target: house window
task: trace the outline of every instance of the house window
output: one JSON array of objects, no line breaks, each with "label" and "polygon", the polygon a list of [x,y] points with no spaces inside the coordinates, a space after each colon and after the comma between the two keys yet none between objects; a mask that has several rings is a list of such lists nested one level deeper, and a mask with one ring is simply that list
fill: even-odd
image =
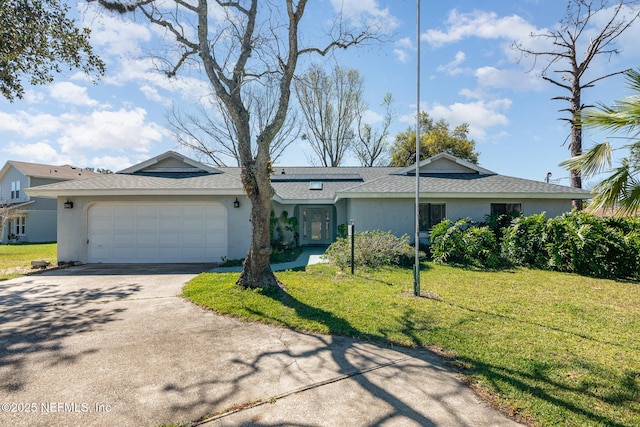
[{"label": "house window", "polygon": [[15,235],[18,236],[24,236],[26,233],[26,216],[20,216],[15,218],[14,219],[14,225],[13,230]]},{"label": "house window", "polygon": [[419,228],[421,232],[429,232],[433,226],[443,221],[446,217],[446,204],[437,204],[427,203],[425,204],[420,204],[419,209],[419,222],[420,226]]},{"label": "house window", "polygon": [[12,181],[11,184],[11,199],[16,199],[20,198],[20,190],[21,184],[20,186],[20,181]]},{"label": "house window", "polygon": [[491,203],[491,215],[494,216],[503,215],[507,215],[515,213],[522,213],[522,203]]}]

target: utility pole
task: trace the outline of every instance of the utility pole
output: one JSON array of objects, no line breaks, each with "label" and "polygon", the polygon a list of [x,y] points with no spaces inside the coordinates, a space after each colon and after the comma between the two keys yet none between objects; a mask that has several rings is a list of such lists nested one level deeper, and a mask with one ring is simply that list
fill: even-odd
[{"label": "utility pole", "polygon": [[415,253],[414,276],[414,296],[420,296],[420,268],[419,251],[420,233],[419,216],[420,196],[419,198],[420,184],[419,164],[420,162],[420,130],[420,55],[421,51],[420,44],[420,0],[417,0],[417,88],[416,92],[417,96],[416,105],[416,132],[415,187]]}]

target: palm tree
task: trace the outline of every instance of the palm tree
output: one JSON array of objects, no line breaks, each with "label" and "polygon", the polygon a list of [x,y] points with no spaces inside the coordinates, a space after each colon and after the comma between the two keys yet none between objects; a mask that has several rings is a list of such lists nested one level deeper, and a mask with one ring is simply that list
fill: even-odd
[{"label": "palm tree", "polygon": [[[581,123],[583,127],[597,128],[617,133],[624,133],[623,139],[629,143],[615,149],[606,141],[596,145],[581,155],[565,161],[560,164],[571,171],[581,171],[584,176],[590,177],[604,172],[611,174],[593,188],[594,197],[592,203],[592,209],[612,209],[617,215],[636,214],[640,208],[640,69],[638,70],[626,70],[625,75],[628,86],[633,90],[634,94],[615,102],[610,107],[602,105],[597,108],[588,109],[583,112]],[[627,149],[628,155],[622,158],[617,167],[612,168],[612,157],[613,151]]]}]

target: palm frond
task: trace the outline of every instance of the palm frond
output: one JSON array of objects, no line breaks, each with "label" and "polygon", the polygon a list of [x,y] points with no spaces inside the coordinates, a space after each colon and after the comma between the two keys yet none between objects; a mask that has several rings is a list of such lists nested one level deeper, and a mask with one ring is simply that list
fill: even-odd
[{"label": "palm frond", "polygon": [[625,190],[623,194],[620,198],[618,215],[622,216],[627,215],[637,215],[640,211],[640,181],[634,177],[630,177],[629,181]]},{"label": "palm frond", "polygon": [[611,106],[600,105],[598,108],[587,109],[582,112],[581,119],[581,123],[583,127],[604,129],[613,132],[625,131],[632,137],[637,137],[640,130],[640,96],[631,96],[617,101]]},{"label": "palm frond", "polygon": [[620,167],[616,168],[614,173],[594,187],[593,191],[596,195],[592,201],[593,210],[603,209],[607,210],[608,209],[617,210],[620,205],[620,199],[624,197],[624,193],[628,187],[629,182],[632,177],[629,162],[624,162]]},{"label": "palm frond", "polygon": [[581,155],[563,161],[560,165],[572,171],[581,171],[584,176],[593,176],[597,174],[610,169],[612,164],[612,150],[609,142],[604,142],[596,145]]}]

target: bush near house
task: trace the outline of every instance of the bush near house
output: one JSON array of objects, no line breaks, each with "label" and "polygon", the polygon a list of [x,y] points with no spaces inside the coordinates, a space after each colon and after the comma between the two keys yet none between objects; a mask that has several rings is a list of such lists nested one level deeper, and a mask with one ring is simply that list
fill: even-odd
[{"label": "bush near house", "polygon": [[[412,264],[414,259],[414,249],[409,243],[409,236],[405,235],[398,237],[393,234],[389,231],[385,232],[378,230],[371,231],[356,232],[354,238],[354,266],[375,268],[375,267],[396,265],[397,266],[408,266]],[[351,249],[349,237],[338,237],[336,241],[330,245],[325,254],[328,260],[336,265],[343,270],[350,266],[351,260]]]},{"label": "bush near house", "polygon": [[431,254],[435,262],[469,265],[482,268],[496,268],[504,264],[500,254],[498,242],[496,235],[488,226],[475,224],[470,218],[457,220],[454,224],[451,220],[446,220],[434,226],[431,232]]},{"label": "bush near house", "polygon": [[600,218],[588,213],[578,211],[547,220],[543,214],[513,218],[509,225],[493,233],[495,240],[491,238],[489,228],[466,219],[454,222],[446,220],[434,227],[431,232],[431,252],[434,262],[467,265],[482,268],[494,268],[504,265],[526,266],[536,268],[576,273],[596,277],[640,280],[640,218]]}]

